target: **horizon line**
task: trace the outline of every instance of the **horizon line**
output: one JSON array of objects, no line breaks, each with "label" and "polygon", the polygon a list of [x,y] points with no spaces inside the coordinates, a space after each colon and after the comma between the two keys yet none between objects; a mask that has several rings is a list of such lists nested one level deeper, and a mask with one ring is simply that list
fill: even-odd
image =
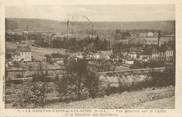
[{"label": "horizon line", "polygon": [[[165,21],[163,22],[168,21],[176,21],[176,19],[167,19],[163,20],[140,20],[133,21],[135,20],[130,20],[126,21],[128,20],[122,21],[115,20],[111,21],[105,21],[103,20],[104,21],[97,20],[99,21],[93,20],[90,21],[93,22],[153,22],[157,21],[159,22],[162,21],[161,22]],[[65,22],[69,20],[70,22],[90,22],[88,21],[79,21],[73,20],[73,21],[68,19],[68,20],[60,20],[45,18],[29,18],[21,17],[23,18],[15,17],[6,17],[5,15],[5,19],[27,19],[42,20],[56,21],[59,22]]]}]

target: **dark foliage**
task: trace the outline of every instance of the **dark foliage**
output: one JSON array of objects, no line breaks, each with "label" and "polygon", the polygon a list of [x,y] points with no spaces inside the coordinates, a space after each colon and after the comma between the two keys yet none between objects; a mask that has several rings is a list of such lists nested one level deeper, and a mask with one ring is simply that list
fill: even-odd
[{"label": "dark foliage", "polygon": [[83,40],[78,40],[75,38],[70,38],[68,39],[65,37],[61,38],[57,38],[50,41],[46,41],[46,40],[50,40],[49,38],[47,39],[41,38],[35,41],[36,44],[42,47],[48,47],[57,48],[61,48],[68,49],[72,51],[81,51],[85,49],[89,49],[89,51],[95,51],[104,50],[108,50],[109,46],[109,41],[105,40],[98,39],[100,38],[98,37],[93,39],[89,38],[81,39]]},{"label": "dark foliage", "polygon": [[17,97],[14,104],[12,105],[15,106],[18,108],[34,108],[43,107],[45,105],[46,101],[46,96],[45,98],[46,90],[46,84],[43,82],[31,82],[24,84],[24,86],[23,86],[21,91],[19,92],[18,93]]},{"label": "dark foliage", "polygon": [[98,78],[95,72],[89,70],[88,68],[88,64],[86,60],[84,59],[80,59],[70,58],[66,60],[65,61],[65,69],[67,73],[65,74],[64,75],[62,79],[56,83],[58,87],[58,91],[60,94],[60,98],[64,100],[73,100],[77,99],[79,100],[90,97],[95,98],[98,88]]},{"label": "dark foliage", "polygon": [[157,72],[151,72],[150,76],[151,75],[152,76],[152,80],[150,84],[152,86],[160,87],[161,86],[175,85],[175,70],[171,68],[166,69],[163,73]]}]

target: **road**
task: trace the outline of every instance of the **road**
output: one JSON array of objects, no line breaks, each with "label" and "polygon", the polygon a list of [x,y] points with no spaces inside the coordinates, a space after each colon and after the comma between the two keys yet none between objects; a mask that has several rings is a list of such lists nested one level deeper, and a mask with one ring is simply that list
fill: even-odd
[{"label": "road", "polygon": [[133,72],[137,71],[135,72],[140,71],[152,71],[150,70],[157,71],[161,71],[165,70],[165,67],[158,67],[154,68],[147,68],[133,69],[127,69],[115,71],[111,71],[99,72],[101,74],[114,73],[127,72]]}]

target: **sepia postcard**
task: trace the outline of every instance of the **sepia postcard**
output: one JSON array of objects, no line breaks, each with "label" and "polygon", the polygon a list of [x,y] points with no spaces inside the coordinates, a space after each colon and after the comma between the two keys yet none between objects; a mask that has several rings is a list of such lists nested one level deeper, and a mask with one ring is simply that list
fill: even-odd
[{"label": "sepia postcard", "polygon": [[121,117],[119,116],[132,117],[152,117],[156,116],[163,117],[182,117],[181,107],[182,101],[182,82],[181,78],[182,59],[180,54],[181,48],[180,44],[182,43],[181,22],[182,17],[179,13],[182,9],[182,3],[178,0],[149,0],[148,2],[143,0],[114,1],[110,0],[92,1],[74,0],[76,1],[66,0],[8,0],[0,2],[0,55],[1,59],[0,64],[0,117],[63,117]]}]

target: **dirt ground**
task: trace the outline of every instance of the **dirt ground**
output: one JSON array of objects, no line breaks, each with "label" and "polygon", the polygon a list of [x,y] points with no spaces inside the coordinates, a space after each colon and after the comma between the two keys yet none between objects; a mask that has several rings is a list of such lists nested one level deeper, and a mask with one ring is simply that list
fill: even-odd
[{"label": "dirt ground", "polygon": [[53,103],[46,106],[46,108],[84,108],[103,109],[149,109],[153,108],[158,109],[174,109],[175,105],[174,96],[174,87],[170,86],[168,87],[159,88],[153,89],[155,88],[149,88],[141,90],[129,92],[124,92],[120,94],[113,94],[109,96],[105,96],[101,98],[89,99],[81,101],[77,101],[68,103],[59,102],[61,103]]},{"label": "dirt ground", "polygon": [[134,107],[136,109],[147,109],[145,108],[150,109],[159,109],[157,108],[163,109],[167,109],[165,108],[170,109],[174,109],[175,107],[174,101],[175,103],[175,98],[173,95],[172,97],[161,99],[148,102],[140,104]]}]

